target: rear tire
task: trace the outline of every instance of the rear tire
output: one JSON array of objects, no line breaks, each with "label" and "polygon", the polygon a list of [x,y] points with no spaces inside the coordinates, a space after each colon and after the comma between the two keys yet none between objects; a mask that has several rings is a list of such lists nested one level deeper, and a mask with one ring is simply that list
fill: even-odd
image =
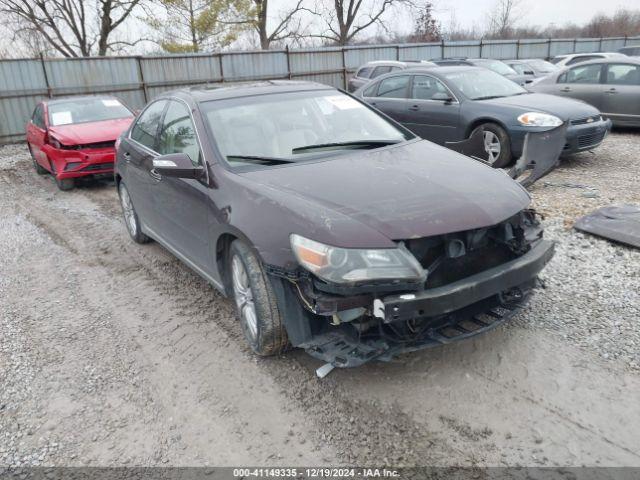
[{"label": "rear tire", "polygon": [[262,356],[269,356],[283,352],[288,346],[288,339],[282,316],[279,310],[273,288],[260,261],[247,245],[240,240],[234,240],[230,247],[228,258],[227,270],[237,314],[246,340],[255,353]]},{"label": "rear tire", "polygon": [[30,145],[28,145],[28,149],[32,159],[34,165],[35,171],[36,169],[37,174],[42,175],[49,173],[46,169],[39,164],[37,162],[33,153],[32,149]]},{"label": "rear tire", "polygon": [[118,187],[118,191],[126,227],[132,239],[137,243],[141,244],[148,243],[151,239],[141,231],[141,226],[139,218],[136,212],[127,188],[124,182],[122,180]]},{"label": "rear tire", "polygon": [[478,131],[482,131],[485,143],[485,156],[482,158],[495,168],[501,168],[506,166],[511,163],[512,157],[510,139],[506,131],[500,126],[494,123],[483,123],[474,129],[472,134]]},{"label": "rear tire", "polygon": [[61,191],[68,191],[74,189],[75,185],[75,182],[73,178],[69,178],[63,179],[56,178],[56,183],[58,187]]}]

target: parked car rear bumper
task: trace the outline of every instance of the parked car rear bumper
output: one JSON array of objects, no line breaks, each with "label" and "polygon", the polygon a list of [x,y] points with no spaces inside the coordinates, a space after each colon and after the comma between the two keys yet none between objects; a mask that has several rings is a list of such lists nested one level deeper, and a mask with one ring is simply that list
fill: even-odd
[{"label": "parked car rear bumper", "polygon": [[54,170],[52,173],[59,179],[74,178],[99,174],[109,174],[114,172],[115,148],[110,148],[79,150],[57,149],[51,148],[46,152],[48,157],[52,164]]}]

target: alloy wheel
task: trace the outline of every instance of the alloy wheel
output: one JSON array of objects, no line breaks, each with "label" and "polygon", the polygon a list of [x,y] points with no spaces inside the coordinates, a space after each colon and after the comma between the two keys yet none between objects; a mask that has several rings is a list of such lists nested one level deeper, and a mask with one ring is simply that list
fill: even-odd
[{"label": "alloy wheel", "polygon": [[245,326],[248,333],[252,340],[256,340],[258,333],[258,326],[256,309],[253,294],[246,269],[241,259],[238,255],[234,255],[231,262],[232,270],[232,280],[235,300],[241,319]]},{"label": "alloy wheel", "polygon": [[120,191],[120,195],[123,212],[125,219],[127,227],[131,235],[135,237],[137,230],[137,224],[135,216],[135,212],[129,195],[125,186],[121,186]]},{"label": "alloy wheel", "polygon": [[497,135],[493,132],[488,130],[484,130],[483,133],[484,145],[485,151],[488,157],[487,159],[492,165],[497,160],[500,155],[501,151],[501,146],[500,141]]}]

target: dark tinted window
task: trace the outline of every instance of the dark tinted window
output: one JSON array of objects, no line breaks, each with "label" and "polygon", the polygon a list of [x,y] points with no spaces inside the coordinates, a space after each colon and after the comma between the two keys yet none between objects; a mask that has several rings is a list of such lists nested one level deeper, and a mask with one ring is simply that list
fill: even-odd
[{"label": "dark tinted window", "polygon": [[166,100],[161,100],[151,104],[148,108],[144,110],[136,122],[131,132],[131,138],[134,140],[150,149],[154,150],[156,137],[161,117],[167,102]]},{"label": "dark tinted window", "polygon": [[609,64],[607,70],[606,83],[616,85],[640,85],[640,66],[629,64]]},{"label": "dark tinted window", "polygon": [[161,154],[186,153],[195,165],[200,164],[200,151],[193,122],[186,106],[180,102],[174,101],[170,101],[164,117],[162,126],[160,132],[158,144],[158,152]]},{"label": "dark tinted window", "polygon": [[44,114],[44,109],[42,104],[39,104],[34,111],[32,118],[32,120],[33,124],[42,129],[45,129]]},{"label": "dark tinted window", "polygon": [[359,69],[356,74],[356,77],[363,78],[369,78],[369,76],[372,70],[372,67],[363,67]]},{"label": "dark tinted window", "polygon": [[392,67],[390,66],[379,66],[374,69],[372,74],[371,74],[370,78],[375,78],[383,74],[388,73],[390,72]]},{"label": "dark tinted window", "polygon": [[565,64],[567,65],[572,65],[577,63],[584,62],[591,60],[592,60],[603,58],[605,58],[599,55],[586,55],[582,56],[574,57]]},{"label": "dark tinted window", "polygon": [[592,64],[590,65],[578,66],[571,69],[565,75],[561,76],[562,82],[559,78],[560,83],[571,83],[592,84],[596,84],[600,82],[600,77],[602,66],[601,64]]},{"label": "dark tinted window", "polygon": [[82,98],[66,100],[61,102],[49,103],[48,108],[49,125],[54,126],[102,121],[131,117],[133,116],[132,112],[127,108],[116,98],[104,97],[106,98]]},{"label": "dark tinted window", "polygon": [[427,100],[432,98],[434,94],[441,93],[450,94],[446,88],[440,81],[433,77],[429,76],[414,76],[411,98]]},{"label": "dark tinted window", "polygon": [[408,83],[409,85],[410,76],[406,75],[401,75],[384,79],[379,84],[377,95],[378,97],[399,98],[406,98]]}]

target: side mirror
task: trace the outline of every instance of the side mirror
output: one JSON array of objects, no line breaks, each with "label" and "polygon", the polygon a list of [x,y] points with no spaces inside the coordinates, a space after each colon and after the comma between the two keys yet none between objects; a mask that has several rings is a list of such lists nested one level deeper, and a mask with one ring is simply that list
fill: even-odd
[{"label": "side mirror", "polygon": [[451,103],[453,99],[451,97],[449,94],[443,92],[439,92],[432,95],[431,99],[434,100],[438,101],[442,101],[446,103]]},{"label": "side mirror", "polygon": [[153,159],[153,168],[158,175],[178,178],[199,179],[203,178],[205,174],[203,166],[195,166],[188,155],[184,153],[176,153],[172,154],[162,155]]}]

